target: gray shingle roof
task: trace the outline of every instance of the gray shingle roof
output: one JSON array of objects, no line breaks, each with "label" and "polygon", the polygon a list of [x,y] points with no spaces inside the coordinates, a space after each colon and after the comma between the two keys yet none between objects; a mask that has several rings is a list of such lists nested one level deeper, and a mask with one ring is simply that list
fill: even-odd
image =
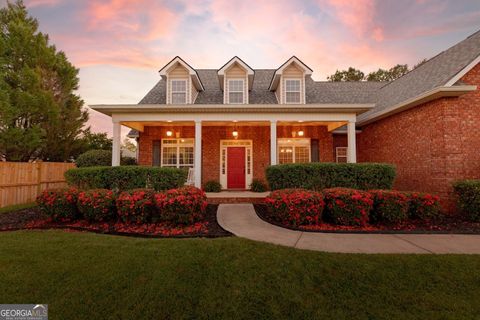
[{"label": "gray shingle roof", "polygon": [[[318,82],[308,78],[306,82],[307,91],[306,96],[307,103],[374,103],[374,93],[385,83],[371,82],[349,82],[345,83],[333,82]],[[268,90],[275,69],[256,69],[252,89],[249,94],[249,104],[276,104],[277,100],[274,92]],[[198,69],[197,72],[206,91],[199,92],[195,104],[223,104],[223,92],[220,86],[216,69]],[[160,80],[140,102],[140,104],[166,104],[166,90],[165,81]]]},{"label": "gray shingle roof", "polygon": [[[307,104],[320,103],[353,103],[376,103],[375,108],[359,116],[359,121],[377,112],[417,96],[436,87],[443,86],[477,57],[480,53],[480,31],[478,31],[463,41],[444,51],[398,79],[389,83],[373,82],[319,82],[307,77],[306,84],[306,100]],[[277,104],[275,93],[268,90],[269,85],[276,69],[256,69],[254,77],[253,86],[249,96],[249,104]],[[194,104],[223,104],[223,93],[220,86],[217,71],[213,69],[198,69],[197,73],[206,91],[199,93]],[[147,94],[140,102],[140,104],[166,104],[165,81],[160,80]]]},{"label": "gray shingle roof", "polygon": [[478,31],[466,39],[432,58],[420,66],[401,77],[389,83],[379,90],[375,99],[376,104],[375,108],[359,116],[359,121],[368,117],[372,114],[378,112],[428,91],[436,87],[443,86],[451,79],[480,55],[480,31]]}]

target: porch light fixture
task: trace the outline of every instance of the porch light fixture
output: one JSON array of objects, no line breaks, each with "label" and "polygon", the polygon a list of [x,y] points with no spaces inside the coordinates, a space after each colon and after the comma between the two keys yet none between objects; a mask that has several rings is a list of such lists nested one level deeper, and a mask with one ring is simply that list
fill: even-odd
[{"label": "porch light fixture", "polygon": [[304,135],[304,131],[300,130],[299,132],[298,130],[298,136],[303,137]]},{"label": "porch light fixture", "polygon": [[171,137],[173,134],[174,133],[170,130],[166,131],[166,133],[167,137]]},{"label": "porch light fixture", "polygon": [[[238,133],[236,125],[235,124],[234,130],[232,131],[232,135],[235,139],[236,138],[238,137]],[[235,123],[237,122],[235,121],[234,121]]]}]

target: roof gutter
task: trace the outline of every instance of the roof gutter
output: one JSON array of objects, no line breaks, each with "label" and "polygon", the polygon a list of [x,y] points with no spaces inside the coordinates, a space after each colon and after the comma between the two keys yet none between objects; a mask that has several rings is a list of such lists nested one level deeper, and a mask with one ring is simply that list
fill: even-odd
[{"label": "roof gutter", "polygon": [[360,114],[371,110],[375,104],[312,104],[296,105],[262,104],[235,105],[215,104],[195,104],[191,105],[155,104],[119,104],[117,105],[90,105],[90,108],[99,112],[110,116],[115,113],[217,113],[221,112],[226,113],[351,113]]},{"label": "roof gutter", "polygon": [[423,93],[414,97],[387,108],[371,114],[363,118],[357,120],[357,126],[363,126],[387,117],[414,107],[440,98],[447,97],[457,97],[462,95],[476,90],[478,86],[470,85],[459,85],[457,86],[447,86],[437,87]]}]

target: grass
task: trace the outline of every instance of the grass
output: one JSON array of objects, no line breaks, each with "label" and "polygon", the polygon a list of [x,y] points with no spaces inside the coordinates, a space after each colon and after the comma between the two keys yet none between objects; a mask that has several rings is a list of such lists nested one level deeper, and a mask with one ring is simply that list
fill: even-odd
[{"label": "grass", "polygon": [[303,251],[235,238],[205,239],[144,239],[55,231],[21,231],[0,233],[0,303],[48,303],[50,319],[305,319],[471,319],[480,316],[480,256],[454,255],[368,255],[334,254]]},{"label": "grass", "polygon": [[36,204],[35,202],[31,202],[31,203],[20,204],[8,206],[1,208],[0,209],[0,214],[4,213],[8,213],[25,209],[32,208],[36,206]]}]

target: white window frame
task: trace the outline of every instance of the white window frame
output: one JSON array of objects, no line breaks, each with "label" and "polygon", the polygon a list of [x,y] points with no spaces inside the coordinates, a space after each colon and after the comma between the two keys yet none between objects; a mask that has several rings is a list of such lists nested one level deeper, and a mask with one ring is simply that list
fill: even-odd
[{"label": "white window frame", "polygon": [[280,151],[282,147],[291,147],[292,149],[292,163],[296,163],[296,147],[307,147],[308,149],[308,163],[312,162],[311,161],[311,139],[309,138],[281,138],[277,139],[277,163],[280,164]]},{"label": "white window frame", "polygon": [[[171,89],[170,92],[170,98],[171,104],[187,104],[188,96],[188,80],[186,79],[171,79],[170,82]],[[185,101],[182,103],[174,103],[173,100],[174,93],[183,93],[185,96]],[[177,91],[179,90],[174,91],[174,89],[173,82],[177,82],[176,81],[185,83],[185,91]]]},{"label": "white window frame", "polygon": [[[227,78],[228,92],[228,103],[231,104],[244,104],[246,100],[245,99],[245,79],[241,78],[229,78],[228,80]],[[230,100],[230,93],[242,93],[242,102],[238,102],[232,103]],[[241,81],[242,85],[242,89],[240,90],[231,90],[230,81]]]},{"label": "white window frame", "polygon": [[[160,161],[160,166],[163,167],[186,168],[194,168],[195,158],[194,138],[165,138],[161,140]],[[193,159],[192,164],[180,164],[180,147],[188,147],[193,148]],[[164,149],[169,147],[176,148],[176,164],[164,164]],[[165,141],[174,141],[177,143],[165,143]]]},{"label": "white window frame", "polygon": [[[284,98],[285,104],[301,104],[302,102],[302,79],[298,78],[285,78],[283,84],[285,89],[284,90]],[[299,90],[297,91],[293,91],[291,90],[287,91],[287,81],[298,81],[299,83]],[[288,92],[299,93],[299,101],[297,102],[288,102],[287,99],[287,93],[290,93]]]},{"label": "white window frame", "polygon": [[[349,161],[347,161],[348,157],[348,147],[336,147],[335,149],[336,163],[339,163],[339,158],[343,158],[345,159],[345,163]],[[339,155],[339,150],[343,150],[345,151],[344,155]]]}]

